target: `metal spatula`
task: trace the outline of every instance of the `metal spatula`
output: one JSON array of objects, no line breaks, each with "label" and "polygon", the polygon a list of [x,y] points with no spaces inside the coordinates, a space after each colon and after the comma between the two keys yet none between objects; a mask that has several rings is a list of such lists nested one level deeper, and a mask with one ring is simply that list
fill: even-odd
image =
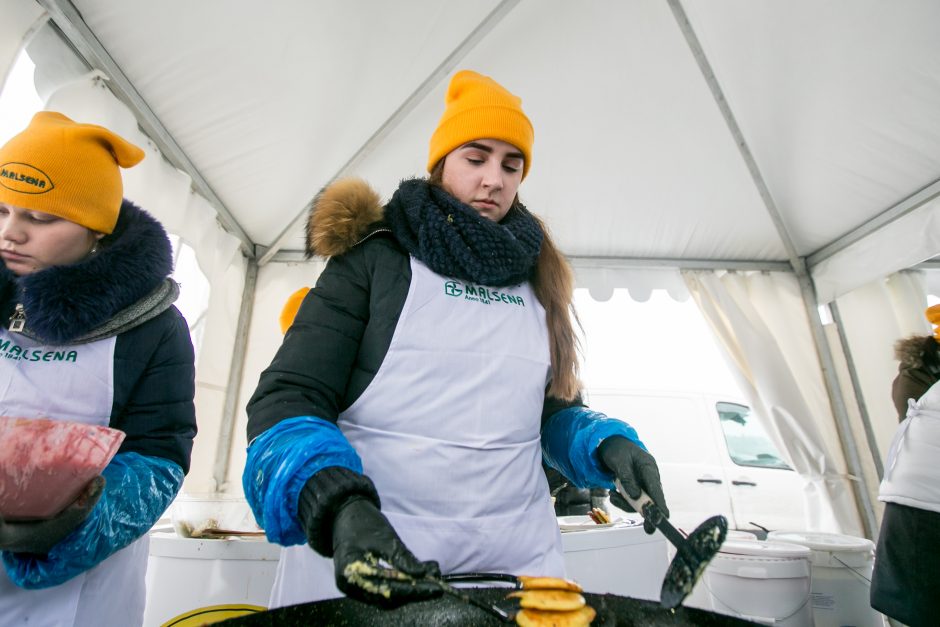
[{"label": "metal spatula", "polygon": [[727,535],[728,524],[726,519],[720,515],[711,517],[703,522],[686,538],[669,522],[660,509],[644,491],[638,499],[631,498],[617,478],[615,484],[620,495],[647,521],[660,530],[670,543],[675,546],[677,552],[670,564],[662,584],[660,604],[665,608],[670,609],[678,607],[692,590],[708,563],[719,550]]}]

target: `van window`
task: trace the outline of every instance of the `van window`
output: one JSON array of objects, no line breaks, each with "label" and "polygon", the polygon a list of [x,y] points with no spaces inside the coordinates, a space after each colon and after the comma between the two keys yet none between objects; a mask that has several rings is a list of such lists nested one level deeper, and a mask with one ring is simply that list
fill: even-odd
[{"label": "van window", "polygon": [[787,469],[791,469],[781,457],[778,451],[759,422],[750,418],[750,409],[746,406],[734,403],[724,402],[717,402],[716,407],[729,453],[734,463],[743,466],[750,466]]}]

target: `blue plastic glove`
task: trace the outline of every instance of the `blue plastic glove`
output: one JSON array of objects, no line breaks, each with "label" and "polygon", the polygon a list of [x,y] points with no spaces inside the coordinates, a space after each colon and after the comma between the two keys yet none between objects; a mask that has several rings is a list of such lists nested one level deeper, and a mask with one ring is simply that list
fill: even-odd
[{"label": "blue plastic glove", "polygon": [[633,442],[642,449],[647,450],[631,426],[624,422],[583,407],[573,407],[554,413],[542,428],[541,438],[543,457],[546,463],[560,472],[577,488],[593,488],[597,487],[615,490],[614,475],[598,456],[598,447],[605,439],[615,436],[621,436]]},{"label": "blue plastic glove", "polygon": [[346,468],[357,473],[362,473],[362,463],[356,452],[336,425],[320,418],[309,416],[300,416],[281,421],[251,442],[242,479],[246,498],[258,523],[264,530],[269,541],[286,546],[306,543],[308,538],[298,518],[298,505],[301,491],[308,479],[321,470],[328,467]]}]

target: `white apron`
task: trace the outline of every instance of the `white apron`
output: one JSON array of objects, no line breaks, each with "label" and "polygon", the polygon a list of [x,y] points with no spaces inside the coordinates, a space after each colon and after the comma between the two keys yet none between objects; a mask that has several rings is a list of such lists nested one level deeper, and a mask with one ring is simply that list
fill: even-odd
[{"label": "white apron", "polygon": [[940,513],[940,484],[938,480],[937,461],[940,456],[940,382],[934,384],[917,402],[910,398],[907,416],[897,429],[887,456],[884,475],[879,491],[879,501],[892,502],[924,510]]},{"label": "white apron", "polygon": [[[70,346],[48,346],[19,334],[0,329],[0,414],[26,418],[47,418],[108,426],[113,400],[113,368],[116,337],[85,344]],[[36,627],[84,626],[109,627],[128,627],[142,623],[145,595],[144,579],[148,555],[149,539],[145,536],[91,569],[58,586],[40,590],[24,590],[10,581],[4,568],[0,567],[0,624]]]},{"label": "white apron", "polygon": [[[482,571],[562,577],[565,573],[561,539],[541,464],[540,421],[550,364],[545,313],[528,283],[512,288],[487,288],[441,277],[413,258],[409,292],[387,354],[375,378],[359,399],[339,417],[338,425],[363,460],[364,473],[375,482],[384,513],[409,549],[421,560],[438,560],[444,573]],[[275,607],[342,596],[334,584],[333,563],[305,545],[282,549],[270,605]]]}]

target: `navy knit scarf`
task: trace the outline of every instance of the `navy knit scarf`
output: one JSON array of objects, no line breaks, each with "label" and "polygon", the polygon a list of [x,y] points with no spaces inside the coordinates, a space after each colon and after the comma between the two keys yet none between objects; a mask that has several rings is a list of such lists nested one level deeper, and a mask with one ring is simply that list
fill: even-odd
[{"label": "navy knit scarf", "polygon": [[499,224],[479,215],[473,208],[459,201],[442,189],[422,179],[404,180],[385,208],[385,218],[398,241],[408,252],[438,274],[492,287],[502,287],[519,284],[530,278],[538,256],[543,236],[540,226],[528,211],[522,206],[512,208]]}]

